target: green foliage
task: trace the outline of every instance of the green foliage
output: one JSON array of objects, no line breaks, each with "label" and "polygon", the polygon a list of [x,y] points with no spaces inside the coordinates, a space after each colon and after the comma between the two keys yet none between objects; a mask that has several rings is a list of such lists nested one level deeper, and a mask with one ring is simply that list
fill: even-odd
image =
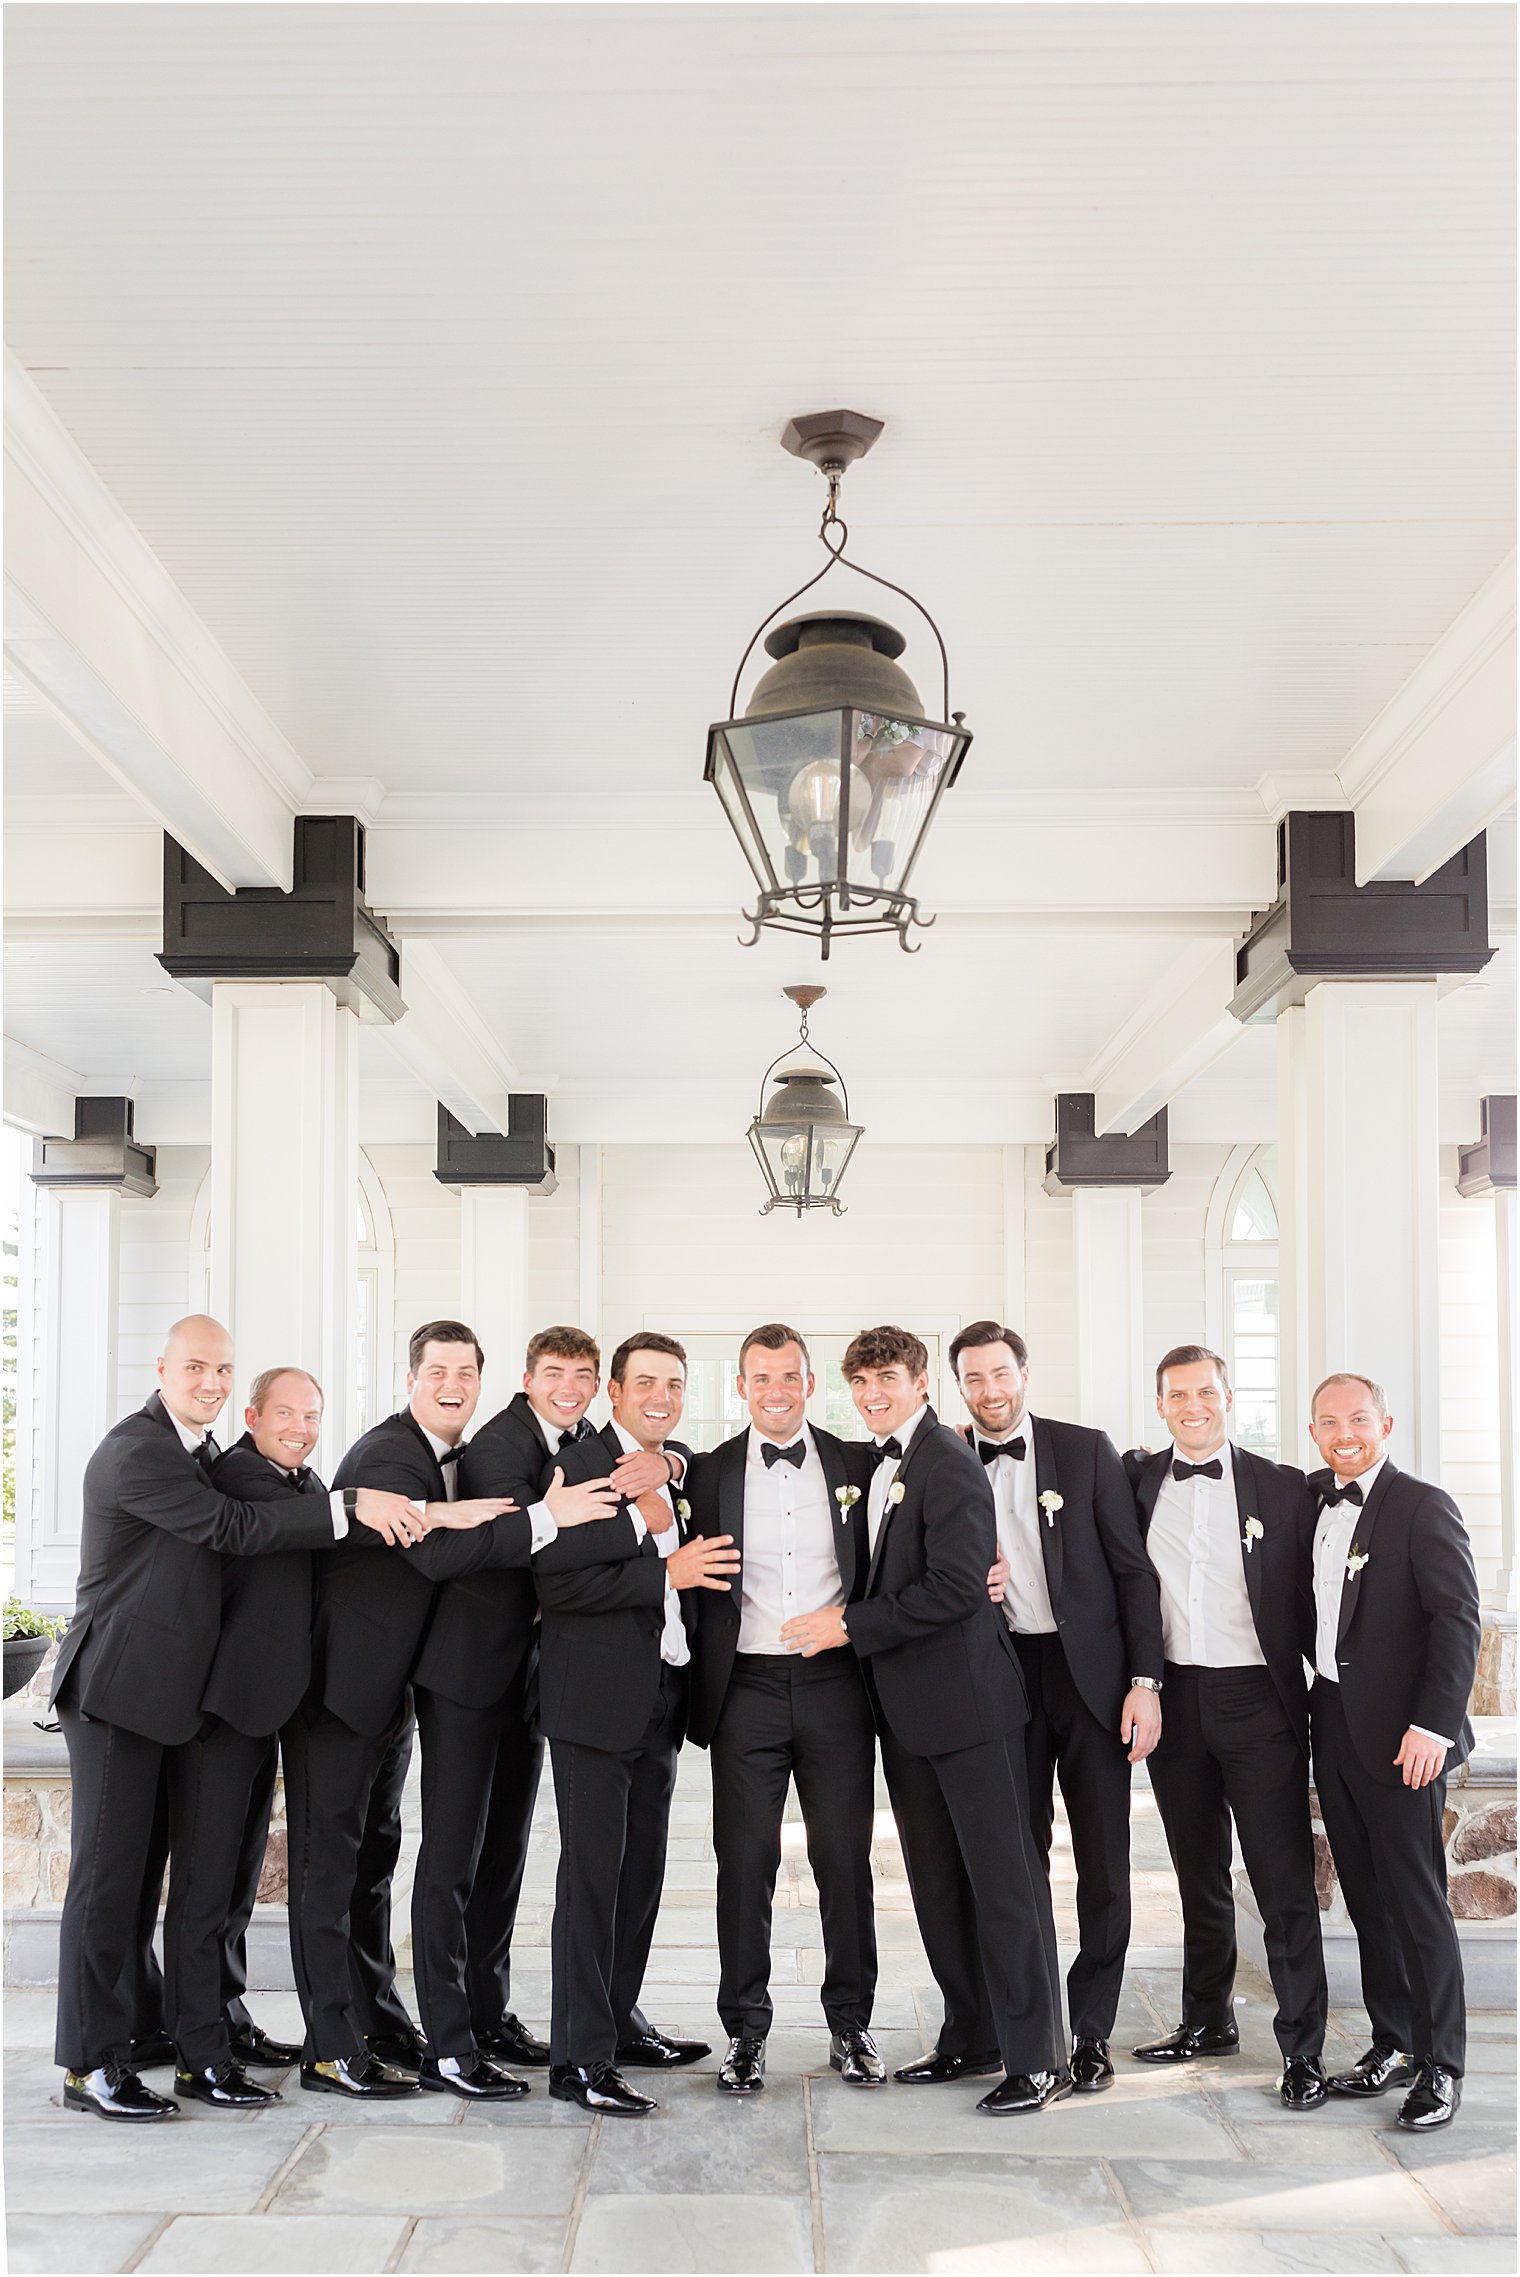
[{"label": "green foliage", "polygon": [[18,1638],[43,1637],[54,1639],[61,1634],[64,1624],[61,1619],[42,1615],[12,1596],[4,1604],[4,1641]]}]

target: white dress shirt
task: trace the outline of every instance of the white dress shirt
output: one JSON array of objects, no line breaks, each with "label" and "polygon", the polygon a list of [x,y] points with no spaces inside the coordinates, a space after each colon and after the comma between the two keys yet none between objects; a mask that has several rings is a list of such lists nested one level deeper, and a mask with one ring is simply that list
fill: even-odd
[{"label": "white dress shirt", "polygon": [[827,1480],[811,1430],[805,1423],[801,1435],[806,1452],[800,1467],[780,1460],[767,1467],[763,1451],[772,1443],[751,1427],[743,1482],[744,1518],[739,1652],[789,1657],[800,1648],[780,1638],[781,1625],[796,1615],[845,1604],[845,1593],[837,1558]]},{"label": "white dress shirt", "polygon": [[884,1445],[886,1437],[895,1437],[903,1451],[900,1457],[881,1462],[874,1473],[869,1488],[867,1510],[869,1548],[873,1557],[888,1507],[888,1498],[907,1454],[912,1437],[928,1410],[922,1407],[894,1432],[874,1438],[878,1449]]},{"label": "white dress shirt", "polygon": [[1195,1477],[1179,1483],[1172,1475],[1171,1461],[1193,1459],[1173,1448],[1155,1506],[1145,1545],[1159,1578],[1165,1657],[1176,1664],[1215,1667],[1266,1666],[1256,1633],[1245,1577],[1242,1525],[1233,1476],[1233,1450],[1228,1440],[1202,1460],[1222,1463],[1221,1480]]},{"label": "white dress shirt", "polygon": [[[986,1466],[994,1497],[998,1543],[1010,1566],[1010,1578],[1001,1608],[1009,1628],[1020,1634],[1054,1634],[1058,1628],[1050,1597],[1040,1534],[1043,1516],[1039,1504],[1031,1416],[1026,1412],[1019,1425],[1004,1438],[1005,1445],[1022,1438],[1025,1450],[1022,1461],[1006,1454]],[[975,1436],[979,1446],[996,1444],[978,1429]]]},{"label": "white dress shirt", "polygon": [[[186,1425],[163,1403],[164,1412],[168,1417],[186,1451],[197,1457],[209,1433],[209,1427],[197,1430]],[[348,1522],[342,1490],[333,1490],[328,1496],[335,1541],[345,1538],[348,1531]]]},{"label": "white dress shirt", "polygon": [[[459,1500],[459,1464],[457,1460],[446,1463],[441,1459],[449,1450],[449,1443],[423,1426],[419,1426],[439,1463],[444,1483],[446,1501],[451,1504]],[[531,1541],[530,1556],[556,1538],[558,1527],[546,1505],[540,1503],[529,1507]],[[462,1449],[467,1442],[462,1439],[454,1443]]]},{"label": "white dress shirt", "polygon": [[[664,1600],[664,1621],[660,1644],[661,1660],[669,1666],[680,1667],[690,1664],[690,1648],[681,1614],[679,1593],[667,1581]],[[658,1555],[667,1559],[680,1545],[680,1526],[678,1518],[675,1524],[654,1536]],[[623,1452],[631,1454],[643,1451],[636,1440],[614,1421],[612,1426]],[[653,1490],[674,1511],[670,1488],[666,1485]],[[635,1510],[635,1523],[642,1524]]]},{"label": "white dress shirt", "polygon": [[[1346,1499],[1323,1507],[1317,1521],[1313,1547],[1313,1579],[1316,1619],[1315,1681],[1340,1682],[1336,1654],[1343,1588],[1350,1577],[1346,1568],[1369,1497],[1387,1459],[1382,1457],[1356,1480],[1363,1497],[1360,1505]],[[1425,1727],[1409,1727],[1449,1749],[1452,1740]]]}]

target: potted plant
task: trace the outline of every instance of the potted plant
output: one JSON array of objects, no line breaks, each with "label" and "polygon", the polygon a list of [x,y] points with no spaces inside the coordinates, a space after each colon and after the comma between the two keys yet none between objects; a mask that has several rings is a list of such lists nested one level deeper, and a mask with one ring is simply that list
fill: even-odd
[{"label": "potted plant", "polygon": [[4,1696],[8,1697],[25,1686],[36,1672],[52,1644],[62,1632],[63,1621],[37,1613],[12,1596],[4,1605]]}]

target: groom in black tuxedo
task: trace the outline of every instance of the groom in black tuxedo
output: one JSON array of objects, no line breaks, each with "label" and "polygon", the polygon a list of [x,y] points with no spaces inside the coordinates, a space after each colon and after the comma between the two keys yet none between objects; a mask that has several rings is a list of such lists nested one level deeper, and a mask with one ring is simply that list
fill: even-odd
[{"label": "groom in black tuxedo", "polygon": [[781,1627],[795,1612],[849,1604],[864,1591],[867,1564],[865,1496],[874,1462],[867,1449],[839,1440],[805,1420],[815,1381],[803,1338],[783,1323],[753,1329],[740,1348],[738,1389],[749,1410],[750,1426],[691,1464],[689,1490],[694,1534],[730,1536],[744,1563],[734,1591],[697,1594],[688,1736],[712,1752],[714,1848],[717,1862],[718,2010],[731,2044],[718,2073],[719,2090],[742,2095],[761,2091],[772,2005],[768,1990],[772,1912],[787,1794],[795,1779],[819,1896],[824,1952],[821,2000],[830,2031],[830,2062],[848,2085],[879,2085],[886,2071],[868,2032],[877,1973],[871,1855],[874,1816],[875,1732],[860,1665],[850,1653],[806,1658],[781,1640]]},{"label": "groom in black tuxedo", "polygon": [[1373,2043],[1350,2071],[1331,2079],[1332,2093],[1360,2098],[1407,2086],[1395,2124],[1422,2133],[1449,2124],[1460,2102],[1465,2056],[1465,2008],[1461,1949],[1447,1899],[1443,1824],[1448,1772],[1470,1755],[1474,1740],[1468,1714],[1481,1632],[1478,1586],[1467,1532],[1456,1506],[1440,1488],[1399,1471],[1385,1451],[1393,1425],[1381,1387],[1366,1377],[1342,1372],[1317,1386],[1311,1404],[1311,1435],[1330,1467],[1309,1479],[1321,1505],[1313,1540],[1312,1726],[1316,1790],[1340,1881],[1358,1936],[1363,1995]]},{"label": "groom in black tuxedo", "polygon": [[1049,1869],[1057,1776],[1068,1815],[1076,1869],[1079,1948],[1068,1977],[1073,2079],[1079,2092],[1102,2092],[1115,2078],[1108,2042],[1116,2014],[1130,1932],[1130,1765],[1151,1755],[1161,1735],[1162,1631],[1157,1577],[1145,1554],[1133,1498],[1117,1453],[1105,1433],[1030,1413],[1028,1350],[1015,1330],[989,1320],[962,1329],[950,1344],[950,1360],[974,1423],[968,1435],[993,1486],[1000,1549],[1001,1601],[1023,1674],[1031,1711],[1024,1735],[1035,1840]]},{"label": "groom in black tuxedo", "polygon": [[894,2075],[906,2083],[940,2082],[1002,2070],[1006,2076],[976,2106],[989,2115],[1035,2113],[1071,2093],[1050,1896],[1031,1833],[1023,1735],[1028,1709],[1012,1636],[988,1593],[987,1574],[997,1552],[993,1500],[983,1467],[958,1433],[940,1424],[927,1402],[927,1351],[920,1339],[899,1327],[880,1327],[855,1337],[842,1363],[858,1411],[874,1438],[879,1457],[867,1498],[869,1561],[864,1593],[850,1605],[795,1617],[780,1632],[810,1653],[851,1645],[864,1666],[918,1922],[946,2009],[937,2049]]}]

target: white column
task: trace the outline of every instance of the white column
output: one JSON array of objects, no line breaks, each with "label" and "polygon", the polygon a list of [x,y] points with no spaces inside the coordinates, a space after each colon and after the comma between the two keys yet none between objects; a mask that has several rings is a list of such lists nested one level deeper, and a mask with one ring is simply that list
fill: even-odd
[{"label": "white column", "polygon": [[1283,1459],[1305,1465],[1314,1458],[1306,1436],[1308,1396],[1319,1379],[1342,1368],[1365,1372],[1384,1385],[1395,1422],[1395,1460],[1433,1480],[1440,1477],[1437,1250],[1439,1177],[1437,1121],[1436,981],[1320,982],[1302,1005],[1278,1020],[1278,1123],[1284,1383]]},{"label": "white column", "polygon": [[1022,1144],[1003,1147],[1004,1231],[1004,1264],[1001,1321],[1021,1335],[1026,1334],[1025,1321],[1027,1294],[1026,1247],[1026,1149]]},{"label": "white column", "polygon": [[1497,1249],[1497,1306],[1500,1438],[1501,1564],[1494,1594],[1495,1606],[1513,1618],[1517,1612],[1516,1556],[1517,1449],[1515,1422],[1517,1354],[1515,1328],[1517,1245],[1516,1190],[1497,1187],[1493,1196]]},{"label": "white column", "polygon": [[1078,1402],[1078,1421],[1108,1433],[1120,1450],[1154,1440],[1154,1410],[1147,1396],[1148,1377],[1144,1347],[1142,1286],[1141,1193],[1130,1187],[1077,1188],[1072,1194]]},{"label": "white column", "polygon": [[576,1324],[600,1344],[602,1260],[602,1150],[600,1144],[584,1143],[579,1147],[578,1170],[579,1238],[579,1294]]},{"label": "white column", "polygon": [[42,1193],[36,1264],[40,1274],[41,1365],[35,1372],[38,1401],[36,1448],[39,1472],[34,1531],[25,1509],[18,1511],[17,1590],[28,1601],[48,1606],[71,1606],[78,1572],[84,1467],[104,1434],[117,1420],[117,1358],[121,1196],[115,1189],[52,1189]]},{"label": "white column", "polygon": [[461,1193],[461,1319],[473,1329],[486,1355],[480,1421],[498,1412],[521,1386],[526,1339],[527,1191],[517,1186],[464,1188]]},{"label": "white column", "polygon": [[222,1437],[236,1436],[250,1380],[267,1367],[289,1363],[310,1370],[325,1388],[325,1421],[317,1462],[329,1474],[353,1437],[357,1222],[357,1019],[320,982],[217,982],[213,984],[211,1310],[232,1332],[237,1364],[236,1388]]}]

